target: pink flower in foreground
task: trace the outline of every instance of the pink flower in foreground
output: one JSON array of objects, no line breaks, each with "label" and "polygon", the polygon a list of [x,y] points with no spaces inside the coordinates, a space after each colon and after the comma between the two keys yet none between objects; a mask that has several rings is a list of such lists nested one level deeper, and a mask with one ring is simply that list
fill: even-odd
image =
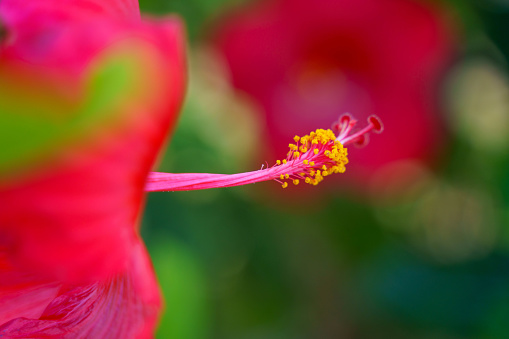
[{"label": "pink flower in foreground", "polygon": [[139,235],[139,222],[146,178],[158,152],[175,120],[183,97],[185,70],[184,44],[181,24],[178,19],[141,20],[137,2],[126,0],[41,0],[37,1],[1,0],[0,5],[0,163],[0,337],[113,338],[150,337],[156,324],[161,304],[159,289],[148,257]]},{"label": "pink flower in foreground", "polygon": [[177,19],[169,18],[155,22],[140,19],[137,4],[126,0],[99,1],[69,0],[64,1],[48,0],[26,3],[21,0],[3,0],[0,4],[0,141],[2,148],[0,156],[0,337],[16,338],[142,338],[152,336],[161,307],[161,299],[151,264],[139,234],[139,222],[145,191],[202,189],[240,185],[268,180],[278,181],[284,186],[301,181],[315,185],[331,174],[344,172],[348,162],[346,144],[364,144],[369,131],[381,132],[383,126],[377,117],[369,117],[367,126],[355,132],[356,121],[348,116],[341,117],[332,130],[318,130],[302,137],[295,137],[286,158],[269,168],[234,175],[150,173],[157,153],[175,119],[183,97],[185,65],[181,25]]},{"label": "pink flower in foreground", "polygon": [[311,127],[327,126],[330,121],[344,112],[353,112],[358,116],[364,113],[376,114],[390,128],[377,142],[361,152],[351,153],[352,167],[349,173],[364,181],[368,175],[390,162],[407,159],[429,159],[437,150],[441,137],[436,101],[437,84],[441,71],[451,57],[450,35],[442,10],[429,3],[413,0],[266,0],[255,2],[219,20],[214,40],[219,52],[223,54],[231,72],[233,84],[253,97],[260,105],[265,115],[270,142],[278,154],[286,148],[288,137],[296,133],[304,133]]}]

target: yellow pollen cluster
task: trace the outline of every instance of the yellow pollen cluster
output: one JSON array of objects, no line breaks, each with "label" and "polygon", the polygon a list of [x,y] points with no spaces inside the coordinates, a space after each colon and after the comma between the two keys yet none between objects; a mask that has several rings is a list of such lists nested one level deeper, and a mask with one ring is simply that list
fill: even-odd
[{"label": "yellow pollen cluster", "polygon": [[336,173],[343,173],[348,162],[347,151],[340,142],[336,140],[334,133],[330,130],[317,129],[316,131],[302,137],[297,136],[293,137],[296,144],[289,144],[290,151],[289,151],[286,159],[276,161],[276,166],[280,166],[284,172],[279,172],[277,181],[281,182],[283,188],[287,188],[289,183],[281,181],[291,179],[296,186],[301,180],[309,184],[316,185],[322,181],[324,177]]}]

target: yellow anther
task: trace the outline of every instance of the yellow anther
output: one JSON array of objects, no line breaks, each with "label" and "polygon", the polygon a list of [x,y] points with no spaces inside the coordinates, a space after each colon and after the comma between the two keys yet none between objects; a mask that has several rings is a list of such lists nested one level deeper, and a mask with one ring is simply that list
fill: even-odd
[{"label": "yellow anther", "polygon": [[279,160],[277,160],[276,163],[277,165],[281,165],[281,161]]},{"label": "yellow anther", "polygon": [[[288,168],[288,173],[279,175],[278,179],[285,180],[291,180],[295,186],[301,181],[310,184],[316,185],[325,179],[323,178],[335,173],[341,173],[345,171],[345,166],[348,162],[347,154],[347,150],[341,143],[337,141],[335,135],[331,130],[318,129],[310,134],[300,137],[296,135],[293,139],[296,144],[289,144],[289,150],[287,158],[281,161],[277,160],[277,165],[289,163]],[[319,158],[322,154],[329,159],[325,163]],[[299,166],[305,171],[298,174],[295,171]],[[313,159],[317,160],[319,169],[315,168],[315,162]],[[282,185],[284,189],[289,185],[286,181]],[[302,163],[294,161],[305,157]],[[300,178],[300,180],[295,178],[296,177]],[[311,148],[312,152],[309,152]],[[292,175],[294,179],[291,179]]]}]

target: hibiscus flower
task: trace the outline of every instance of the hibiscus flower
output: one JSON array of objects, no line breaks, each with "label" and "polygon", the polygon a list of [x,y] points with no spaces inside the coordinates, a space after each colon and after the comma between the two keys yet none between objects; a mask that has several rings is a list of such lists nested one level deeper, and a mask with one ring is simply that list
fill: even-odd
[{"label": "hibiscus flower", "polygon": [[183,32],[179,19],[140,20],[137,1],[43,0],[39,1],[1,0],[0,5],[0,25],[3,31],[0,47],[0,194],[0,336],[4,337],[111,338],[151,337],[161,305],[159,289],[148,257],[139,235],[139,220],[146,178],[158,152],[176,118],[184,93],[185,65]]},{"label": "hibiscus flower", "polygon": [[390,128],[377,142],[364,150],[351,155],[352,166],[349,172],[362,181],[362,187],[373,172],[388,164],[401,160],[429,160],[435,155],[441,142],[440,121],[437,106],[437,82],[451,55],[451,32],[443,10],[437,6],[417,0],[319,0],[311,2],[306,0],[267,0],[254,2],[218,19],[213,41],[229,67],[234,86],[248,94],[259,103],[268,127],[268,137],[276,156],[286,148],[288,138],[295,133],[304,133],[311,127],[326,126],[341,113],[349,112],[361,118],[365,114],[376,114]]},{"label": "hibiscus flower", "polygon": [[252,172],[231,175],[211,174],[176,174],[149,172],[164,141],[175,120],[183,98],[185,81],[185,62],[183,32],[178,18],[141,19],[136,1],[125,0],[44,0],[29,2],[22,0],[3,0],[0,5],[0,187],[0,337],[111,338],[152,337],[162,302],[152,267],[139,234],[140,220],[145,191],[198,189],[239,185],[268,180],[279,181],[283,187],[302,181],[315,186],[329,175],[344,172],[348,162],[346,144],[364,143],[366,133],[382,131],[381,121],[371,116],[366,127],[355,131],[356,120],[348,116],[341,117],[333,130],[318,130],[302,137],[295,137],[285,158],[270,167]]}]

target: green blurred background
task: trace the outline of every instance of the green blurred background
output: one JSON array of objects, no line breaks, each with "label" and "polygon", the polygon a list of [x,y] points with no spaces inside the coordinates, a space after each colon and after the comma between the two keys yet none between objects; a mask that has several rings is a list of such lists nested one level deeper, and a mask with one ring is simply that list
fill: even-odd
[{"label": "green blurred background", "polygon": [[[149,194],[143,225],[143,235],[153,259],[166,301],[166,308],[158,333],[158,338],[264,338],[509,338],[509,84],[507,76],[507,62],[509,55],[509,0],[451,0],[444,3],[456,17],[461,32],[457,56],[445,75],[439,90],[447,138],[439,165],[410,169],[420,174],[410,187],[382,196],[371,194],[356,195],[317,187],[318,193],[296,201],[278,193],[279,185],[273,182],[233,188],[191,192]],[[264,123],[250,99],[232,88],[219,62],[208,46],[207,30],[226,12],[245,0],[140,0],[141,11],[155,15],[178,13],[186,22],[189,38],[190,78],[187,98],[178,126],[160,164],[160,171],[230,173],[258,169],[265,161],[259,147],[271,147],[263,141]],[[302,188],[298,186],[289,188],[297,192]]]}]

